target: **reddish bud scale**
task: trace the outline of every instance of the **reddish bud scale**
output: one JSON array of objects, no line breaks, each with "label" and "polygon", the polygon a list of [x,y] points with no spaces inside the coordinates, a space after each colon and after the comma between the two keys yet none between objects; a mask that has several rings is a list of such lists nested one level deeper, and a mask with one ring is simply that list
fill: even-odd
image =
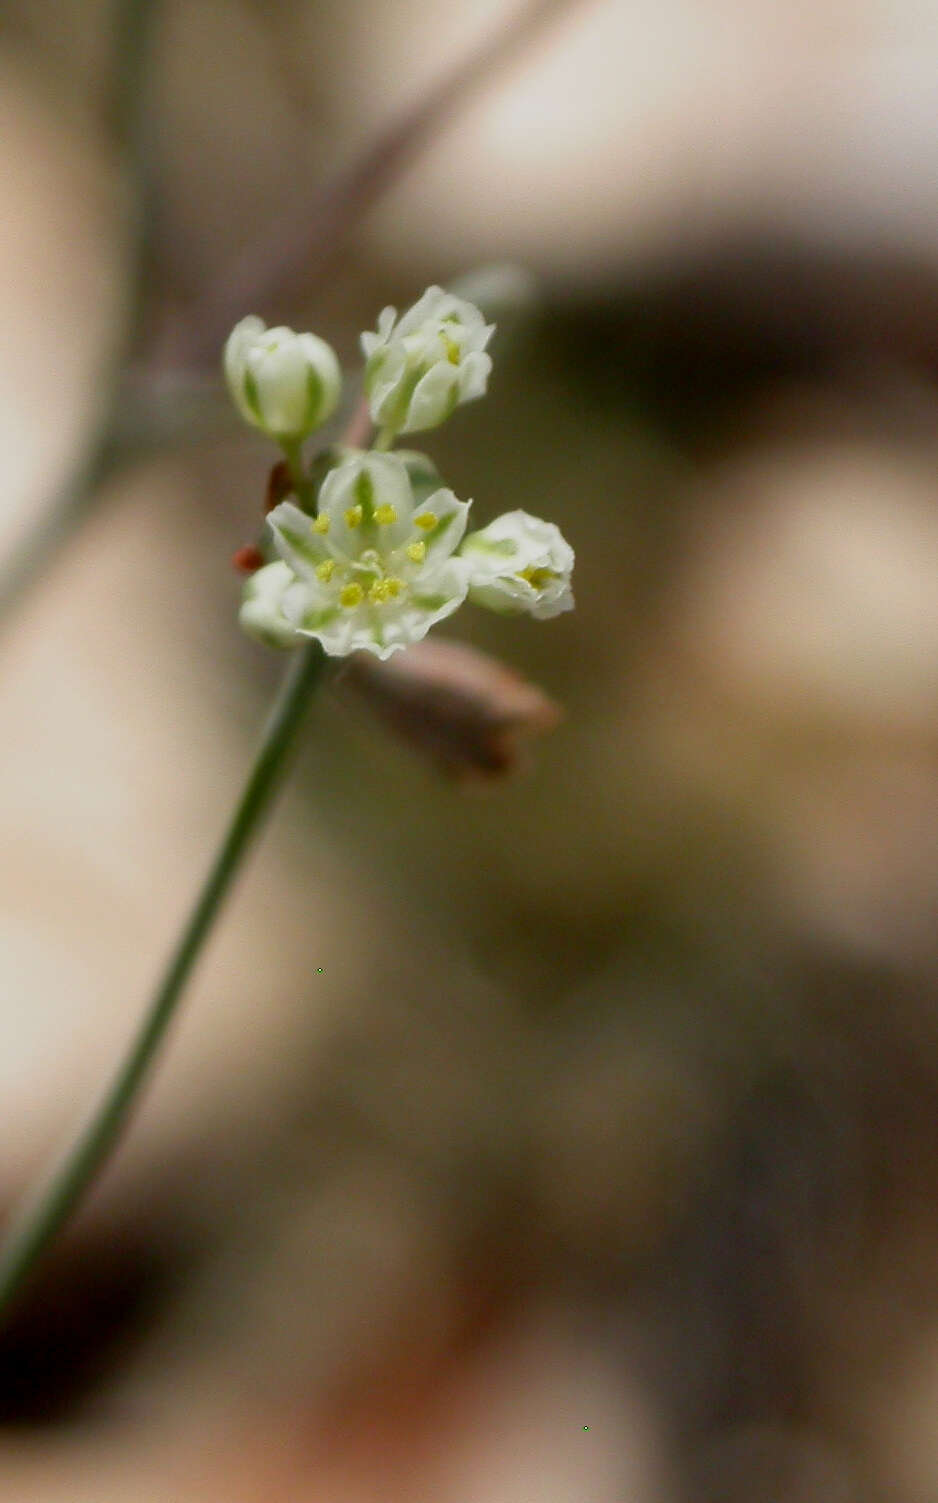
[{"label": "reddish bud scale", "polygon": [[246,575],[250,575],[258,571],[265,563],[264,556],[256,545],[245,545],[233,555],[232,564],[237,571]]},{"label": "reddish bud scale", "polygon": [[283,459],[273,466],[268,477],[264,507],[265,515],[284,500],[293,491],[293,483],[287,463]]}]

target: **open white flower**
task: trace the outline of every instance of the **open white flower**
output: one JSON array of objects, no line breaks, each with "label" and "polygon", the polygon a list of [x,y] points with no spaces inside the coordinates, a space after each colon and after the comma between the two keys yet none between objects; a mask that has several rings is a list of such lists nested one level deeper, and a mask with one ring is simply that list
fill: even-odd
[{"label": "open white flower", "polygon": [[336,354],[324,340],[310,333],[297,333],[286,327],[266,328],[262,320],[251,315],[238,322],[228,339],[224,351],[224,371],[233,398],[244,419],[277,441],[297,442],[310,434],[333,414],[341,393],[341,373]]},{"label": "open white flower", "polygon": [[473,602],[502,613],[528,613],[538,619],[548,619],[574,607],[570,582],[575,553],[555,525],[518,510],[502,515],[485,528],[466,536],[460,554],[470,567],[469,597]]},{"label": "open white flower", "polygon": [[275,548],[293,577],[280,602],[284,617],[301,636],[317,637],[327,654],[343,656],[362,648],[383,658],[423,638],[432,626],[456,610],[466,597],[468,567],[453,555],[464,534],[470,503],[460,501],[445,487],[416,502],[405,462],[397,455],[363,451],[350,457],[327,474],[320,491],[318,516],[313,520],[292,502],[281,503],[268,516]]},{"label": "open white flower", "polygon": [[398,434],[434,428],[448,418],[458,404],[483,396],[493,361],[484,350],[494,330],[474,305],[433,285],[399,320],[393,307],[385,308],[379,318],[377,331],[362,334],[361,345],[366,358],[365,387],[374,424]]},{"label": "open white flower", "polygon": [[283,615],[282,604],[285,591],[295,582],[295,577],[288,565],[279,560],[263,566],[245,581],[238,622],[246,633],[269,646],[288,649],[299,644],[300,636],[296,629]]}]

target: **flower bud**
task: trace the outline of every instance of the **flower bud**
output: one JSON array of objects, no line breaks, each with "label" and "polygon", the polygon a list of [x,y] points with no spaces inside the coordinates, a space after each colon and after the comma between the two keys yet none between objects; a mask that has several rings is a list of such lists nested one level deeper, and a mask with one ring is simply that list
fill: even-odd
[{"label": "flower bud", "polygon": [[457,405],[484,395],[492,363],[485,349],[494,331],[476,306],[434,285],[398,320],[394,308],[385,308],[379,318],[377,331],[362,334],[361,346],[366,358],[365,387],[374,424],[398,434],[435,428],[451,415]]},{"label": "flower bud", "polygon": [[469,598],[475,603],[505,614],[528,613],[538,619],[547,619],[573,608],[574,603],[570,583],[575,554],[555,525],[519,510],[501,515],[487,527],[466,536],[459,554],[469,566]]},{"label": "flower bud", "polygon": [[239,617],[240,626],[249,635],[269,646],[289,649],[299,644],[301,636],[282,613],[282,602],[285,592],[294,582],[294,574],[284,562],[276,561],[263,567],[249,577],[245,583]]},{"label": "flower bud", "polygon": [[258,317],[249,316],[239,322],[228,338],[224,353],[224,370],[232,398],[245,420],[279,442],[301,440],[323,424],[334,412],[341,392],[341,373],[336,354],[324,340],[310,333],[297,333],[286,327],[268,329]]},{"label": "flower bud", "polygon": [[525,742],[554,728],[561,717],[561,709],[538,688],[496,660],[464,644],[444,639],[427,639],[382,662],[371,653],[353,653],[336,682],[340,692],[346,687],[357,693],[397,735],[446,774],[463,783],[497,779],[522,769],[525,763]]}]

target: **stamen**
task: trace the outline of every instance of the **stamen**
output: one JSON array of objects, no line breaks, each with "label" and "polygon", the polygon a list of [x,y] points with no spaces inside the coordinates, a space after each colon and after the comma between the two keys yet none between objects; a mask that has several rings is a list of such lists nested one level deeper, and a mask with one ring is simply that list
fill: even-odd
[{"label": "stamen", "polygon": [[331,519],[328,514],[320,514],[311,524],[311,532],[322,535],[329,533]]},{"label": "stamen", "polygon": [[335,568],[335,561],[332,559],[326,559],[317,566],[315,572],[318,578],[327,584],[331,579]]},{"label": "stamen", "polygon": [[345,510],[345,522],[350,529],[356,529],[362,524],[363,512],[361,505],[356,505]]},{"label": "stamen", "polygon": [[384,504],[376,508],[374,515],[376,522],[380,525],[390,525],[397,521],[397,512],[394,506],[390,504]]},{"label": "stamen", "polygon": [[351,583],[343,588],[340,593],[340,604],[346,608],[353,608],[359,605],[362,601],[364,597],[364,593],[360,585],[356,583]]},{"label": "stamen", "polygon": [[438,518],[433,512],[427,512],[414,517],[414,525],[426,531],[428,531],[436,527],[438,523]]},{"label": "stamen", "polygon": [[375,604],[383,604],[392,599],[396,598],[400,591],[401,582],[395,578],[390,577],[374,582],[369,592],[369,599]]},{"label": "stamen", "polygon": [[415,563],[423,563],[426,553],[426,543],[422,541],[414,541],[407,545],[406,552],[408,557]]},{"label": "stamen", "polygon": [[549,581],[556,577],[555,572],[546,567],[538,567],[530,566],[518,572],[518,577],[526,581],[535,589],[539,590],[545,587]]}]

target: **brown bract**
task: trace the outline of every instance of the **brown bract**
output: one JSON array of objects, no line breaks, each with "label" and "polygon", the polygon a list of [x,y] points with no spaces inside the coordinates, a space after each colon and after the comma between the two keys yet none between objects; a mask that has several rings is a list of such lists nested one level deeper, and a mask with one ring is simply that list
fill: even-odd
[{"label": "brown bract", "polygon": [[383,661],[364,651],[350,657],[335,682],[338,688],[356,693],[405,741],[430,760],[446,775],[463,782],[491,780],[514,773],[526,764],[524,741],[554,728],[563,712],[544,692],[496,660],[461,643],[438,639],[423,641]]},{"label": "brown bract", "polygon": [[265,515],[271,511],[291,494],[294,488],[289,468],[283,459],[274,464],[269,474],[266,489],[264,503],[264,511]]}]

